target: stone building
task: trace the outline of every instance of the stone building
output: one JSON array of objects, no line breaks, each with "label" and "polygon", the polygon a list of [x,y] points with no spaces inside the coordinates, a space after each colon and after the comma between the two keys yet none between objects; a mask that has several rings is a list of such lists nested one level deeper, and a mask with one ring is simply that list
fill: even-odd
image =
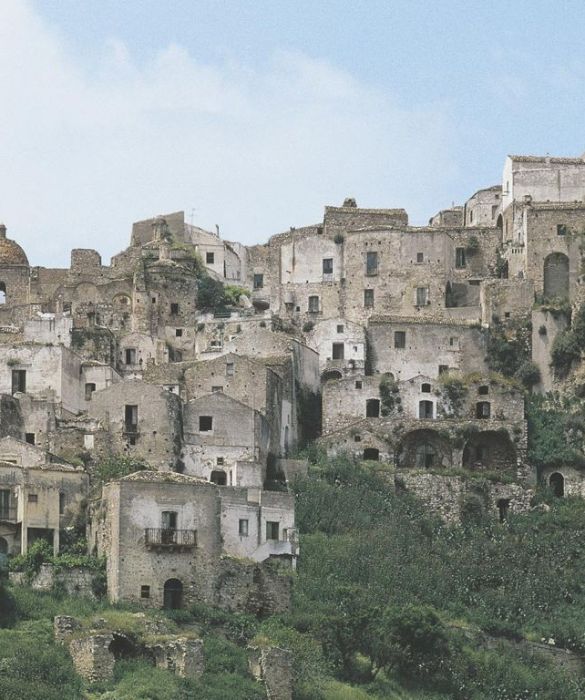
[{"label": "stone building", "polygon": [[294,566],[297,550],[294,522],[294,500],[290,494],[242,488],[225,489],[196,478],[183,475],[151,472],[139,472],[104,486],[102,498],[94,511],[90,539],[97,552],[107,556],[108,593],[111,600],[133,602],[149,607],[177,607],[198,602],[221,606],[232,610],[281,612],[289,607],[289,577],[278,573],[278,568],[269,566],[277,560],[285,570]]},{"label": "stone building", "polygon": [[[92,507],[91,534],[94,548],[110,556],[110,596],[157,606],[177,593],[164,582],[180,580],[185,600],[200,600],[238,609],[282,609],[287,587],[266,563],[272,558],[294,562],[294,504],[286,489],[287,467],[295,471],[295,451],[316,438],[332,455],[344,451],[392,473],[397,488],[412,489],[446,519],[457,519],[476,475],[488,483],[484,506],[495,515],[527,507],[537,474],[527,460],[527,432],[521,388],[489,372],[492,333],[523,329],[526,351],[541,373],[534,391],[567,390],[550,366],[556,336],[570,327],[570,316],[585,300],[585,160],[511,155],[504,166],[502,183],[476,191],[463,205],[441,210],[424,226],[411,226],[403,208],[363,209],[350,197],[340,207],[326,206],[320,222],[274,235],[264,244],[246,246],[186,222],[182,211],[134,223],[128,246],[106,263],[95,249],[73,249],[66,269],[31,266],[24,251],[0,225],[0,466],[5,484],[5,508],[14,518],[0,521],[0,545],[12,553],[24,549],[39,528],[57,549],[65,515],[58,510],[62,493],[70,510],[77,508],[87,489],[87,473],[72,463],[87,465],[88,472],[105,460],[142,463],[152,471],[110,483]],[[561,466],[540,476],[560,494],[582,493],[584,486],[577,473]],[[35,480],[40,484],[35,507],[13,506]],[[175,534],[146,535],[150,532],[199,532],[197,540],[174,541]]]},{"label": "stone building", "polygon": [[68,464],[43,450],[10,437],[0,438],[0,554],[26,553],[29,545],[37,539],[44,539],[51,543],[56,554],[59,550],[60,533],[73,519],[88,491],[88,476],[84,469]]}]

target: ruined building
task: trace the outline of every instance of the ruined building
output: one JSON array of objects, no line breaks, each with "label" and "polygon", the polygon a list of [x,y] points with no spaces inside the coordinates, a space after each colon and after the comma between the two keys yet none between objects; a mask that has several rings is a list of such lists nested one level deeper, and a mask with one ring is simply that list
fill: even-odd
[{"label": "ruined building", "polygon": [[[539,474],[528,459],[524,388],[518,381],[531,372],[531,391],[545,393],[558,385],[549,354],[556,335],[567,327],[566,309],[584,303],[585,159],[513,156],[505,160],[502,183],[478,191],[463,205],[438,212],[424,227],[410,226],[404,209],[361,209],[352,198],[326,208],[322,222],[272,236],[265,245],[245,246],[186,223],[182,211],[133,224],[130,245],[105,265],[95,250],[74,249],[68,269],[32,268],[24,251],[0,225],[0,554],[23,553],[34,539],[47,538],[58,552],[61,536],[87,501],[89,550],[106,556],[109,598],[175,607],[198,600],[237,610],[281,610],[288,605],[288,579],[278,572],[294,566],[298,552],[293,499],[287,484],[304,466],[294,455],[311,440],[332,455],[344,452],[378,464],[399,489],[412,490],[446,520],[458,520],[467,498],[477,498],[495,519],[528,507],[539,477],[561,494],[585,491],[580,475],[564,468]],[[513,378],[494,365],[493,339],[521,334],[529,353]],[[94,474],[98,465],[126,465],[96,492]],[[465,474],[487,475],[481,494]]]}]

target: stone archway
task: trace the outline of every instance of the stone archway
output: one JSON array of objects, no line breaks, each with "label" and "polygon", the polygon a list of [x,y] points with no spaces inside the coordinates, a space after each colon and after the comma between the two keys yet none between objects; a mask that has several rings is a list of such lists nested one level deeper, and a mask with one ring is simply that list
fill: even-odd
[{"label": "stone archway", "polygon": [[558,298],[560,299],[569,297],[569,258],[563,253],[556,252],[548,255],[544,261],[544,280],[543,293],[545,298],[549,299]]},{"label": "stone archway", "polygon": [[449,442],[434,430],[426,429],[410,431],[404,437],[397,453],[397,466],[400,467],[421,469],[448,468],[452,466],[452,451]]}]

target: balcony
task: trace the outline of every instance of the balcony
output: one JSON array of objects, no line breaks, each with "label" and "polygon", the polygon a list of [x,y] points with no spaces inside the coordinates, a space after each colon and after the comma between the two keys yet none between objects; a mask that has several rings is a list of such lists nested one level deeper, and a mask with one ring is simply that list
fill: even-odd
[{"label": "balcony", "polygon": [[197,546],[197,530],[186,530],[158,528],[145,528],[145,546],[150,549],[179,551],[191,549]]}]

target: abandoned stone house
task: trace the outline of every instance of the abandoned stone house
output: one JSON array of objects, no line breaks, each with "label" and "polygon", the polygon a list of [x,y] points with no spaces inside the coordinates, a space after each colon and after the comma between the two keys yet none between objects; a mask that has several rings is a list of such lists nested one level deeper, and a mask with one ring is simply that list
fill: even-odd
[{"label": "abandoned stone house", "polygon": [[[262,587],[274,590],[273,609],[285,608],[286,584],[269,566],[274,558],[290,568],[297,555],[293,502],[285,478],[300,468],[290,457],[313,438],[332,455],[347,451],[361,459],[385,464],[398,487],[414,491],[445,518],[455,518],[467,485],[462,473],[492,475],[485,502],[495,517],[527,507],[538,476],[560,493],[585,493],[585,483],[576,471],[562,468],[538,475],[526,459],[527,433],[522,389],[489,372],[487,332],[496,324],[532,323],[531,352],[542,378],[533,390],[543,392],[553,388],[549,349],[567,323],[543,302],[584,302],[585,159],[513,156],[505,160],[502,183],[476,191],[464,204],[437,212],[426,226],[411,226],[403,209],[362,209],[350,197],[339,207],[326,206],[322,222],[276,234],[264,245],[244,246],[186,222],[182,211],[134,223],[129,246],[105,264],[96,250],[74,249],[68,269],[31,266],[24,251],[0,225],[0,480],[0,553],[24,551],[35,537],[44,536],[59,550],[59,532],[86,495],[94,465],[119,458],[150,469],[108,483],[90,506],[90,547],[108,556],[108,585],[111,599],[132,599],[148,605],[198,600],[244,609],[260,605]],[[203,300],[203,286],[234,285],[239,299],[228,304]]]}]

